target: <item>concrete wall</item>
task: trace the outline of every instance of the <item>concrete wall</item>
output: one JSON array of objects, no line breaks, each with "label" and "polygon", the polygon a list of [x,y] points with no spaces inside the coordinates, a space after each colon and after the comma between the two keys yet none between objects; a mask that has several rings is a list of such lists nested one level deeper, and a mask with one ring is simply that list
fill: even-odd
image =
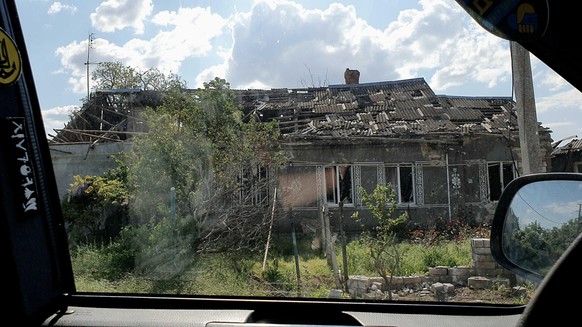
[{"label": "concrete wall", "polygon": [[49,147],[59,195],[61,199],[65,196],[70,185],[73,181],[73,176],[77,175],[82,176],[92,175],[99,176],[103,175],[106,171],[117,166],[114,157],[120,153],[125,151],[129,151],[131,147],[130,143],[118,142],[119,143],[94,144],[96,145],[86,144],[51,144]]},{"label": "concrete wall", "polygon": [[[289,166],[278,174],[278,194],[284,211],[293,210],[293,219],[303,232],[311,231],[319,226],[322,204],[326,203],[324,174],[326,165],[353,165],[354,187],[386,182],[380,171],[384,165],[397,164],[414,164],[414,203],[400,205],[397,214],[406,211],[413,222],[423,226],[429,226],[438,218],[450,219],[470,218],[477,222],[490,221],[497,203],[489,199],[487,163],[492,162],[510,162],[514,160],[519,164],[521,158],[516,137],[511,141],[500,135],[479,134],[473,135],[447,135],[423,139],[383,139],[379,138],[345,139],[338,138],[330,139],[284,140],[282,146],[290,161]],[[131,147],[130,143],[119,142],[102,144],[56,144],[50,145],[52,159],[60,197],[65,196],[74,175],[102,175],[109,169],[116,167],[114,157],[121,152],[127,152]],[[355,198],[353,204],[344,206],[344,218],[361,209],[361,200]],[[346,219],[345,224],[346,231],[359,230],[360,224]],[[288,230],[287,219],[283,219],[278,226],[282,231]],[[327,208],[337,216],[337,205]],[[366,219],[365,209],[361,217]],[[549,142],[545,139],[543,149]]]},{"label": "concrete wall", "polygon": [[[479,223],[490,221],[497,203],[491,200],[489,194],[488,163],[510,163],[514,159],[519,160],[515,153],[517,142],[513,144],[500,135],[481,134],[460,136],[444,135],[440,138],[414,139],[403,139],[299,140],[284,142],[283,148],[290,161],[289,166],[279,172],[279,194],[284,210],[293,210],[293,219],[304,231],[313,230],[320,220],[319,214],[326,203],[325,167],[329,165],[350,165],[352,169],[354,193],[359,186],[382,184],[386,182],[383,170],[386,165],[412,165],[414,169],[414,203],[400,203],[397,214],[407,211],[411,222],[423,226],[431,226],[439,218],[449,220],[467,218]],[[360,216],[365,222],[368,218],[358,194],[354,194],[353,202],[343,206],[345,231],[359,230],[360,225],[347,218],[355,211],[361,211]],[[330,203],[326,210],[337,216],[337,204]]]}]

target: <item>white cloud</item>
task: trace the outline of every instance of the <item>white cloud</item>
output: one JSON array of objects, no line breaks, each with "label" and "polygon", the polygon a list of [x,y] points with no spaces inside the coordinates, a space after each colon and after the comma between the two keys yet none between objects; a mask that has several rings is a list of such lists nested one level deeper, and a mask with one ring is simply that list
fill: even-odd
[{"label": "white cloud", "polygon": [[456,4],[449,1],[421,1],[422,11],[411,10],[401,13],[396,26],[400,29],[411,30],[406,36],[395,41],[393,47],[403,49],[398,51],[396,57],[402,61],[400,71],[407,71],[402,77],[416,77],[429,70],[436,70],[427,80],[433,89],[443,91],[470,82],[483,84],[485,87],[492,88],[510,78],[510,66],[507,43],[487,32],[475,22]]},{"label": "white cloud", "polygon": [[56,14],[62,11],[68,11],[72,13],[74,13],[77,11],[77,7],[73,5],[70,5],[64,4],[60,2],[53,2],[49,8],[48,10],[48,14]]},{"label": "white cloud", "polygon": [[544,113],[542,112],[555,111],[577,110],[582,112],[582,93],[578,90],[570,86],[569,85],[569,89],[561,92],[551,94],[550,96],[547,96],[536,98],[536,106],[537,112]]},{"label": "white cloud", "polygon": [[561,216],[564,222],[569,221],[572,217],[576,217],[578,215],[579,205],[579,201],[571,201],[567,202],[561,202],[551,203],[543,207],[554,214],[550,217],[556,217],[556,215]]},{"label": "white cloud", "polygon": [[76,82],[72,83],[71,80],[75,80],[82,76],[85,82],[86,80],[86,66],[83,64],[86,62],[87,50],[87,41],[78,43],[74,42],[62,47],[57,48],[55,54],[60,57],[61,69],[58,73],[69,74],[69,84],[71,85],[71,89],[76,93],[83,93],[86,89],[86,82],[81,84]]},{"label": "white cloud", "polygon": [[[508,60],[508,44],[479,27],[454,1],[421,1],[421,10],[413,9],[402,11],[396,21],[391,22],[385,30],[377,29],[358,17],[356,8],[335,3],[323,10],[308,10],[294,2],[286,1],[257,1],[249,13],[239,14],[232,20],[233,47],[227,63],[226,79],[235,87],[252,84],[257,80],[271,87],[320,86],[324,84],[342,84],[344,68],[358,69],[361,74],[360,83],[421,77],[425,77],[431,86],[439,91],[465,84],[469,79],[490,89],[510,79],[510,64]],[[429,70],[437,70],[428,75],[424,76]]]},{"label": "white cloud", "polygon": [[534,82],[545,89],[552,92],[563,90],[571,89],[572,88],[571,84],[558,74],[549,68],[533,55],[530,55],[533,71],[533,78]]},{"label": "white cloud", "polygon": [[[511,67],[508,42],[490,34],[475,22],[452,0],[420,1],[419,9],[402,10],[395,21],[373,25],[388,27],[379,30],[360,18],[355,7],[335,3],[324,9],[307,9],[298,3],[286,0],[277,1],[257,0],[248,12],[240,12],[231,17],[222,17],[207,8],[183,7],[175,11],[154,12],[152,1],[108,0],[100,5],[90,17],[104,31],[112,31],[130,27],[138,31],[158,31],[151,36],[119,42],[99,35],[94,41],[91,53],[91,62],[118,61],[130,66],[143,69],[155,67],[164,72],[179,73],[185,62],[196,61],[196,69],[182,78],[194,80],[194,88],[215,77],[225,78],[234,88],[318,86],[344,83],[343,73],[346,68],[358,69],[361,73],[360,83],[424,77],[437,93],[469,84],[483,90],[510,83]],[[64,72],[68,73],[77,93],[86,91],[86,60],[87,42],[72,43],[56,50]],[[537,82],[549,88],[565,90],[566,82],[533,59]],[[549,110],[569,99],[539,98],[539,111]],[[569,100],[573,106],[581,101],[578,96]]]},{"label": "white cloud", "polygon": [[552,94],[548,96],[536,97],[536,109],[538,121],[542,122],[542,126],[552,129],[552,139],[559,140],[574,135],[582,136],[582,126],[580,123],[582,120],[582,93],[570,86],[568,90]]},{"label": "white cloud", "polygon": [[[222,30],[226,24],[226,20],[208,9],[200,8],[183,8],[176,12],[162,12],[155,15],[152,22],[164,29],[150,39],[142,39],[134,38],[121,45],[115,44],[104,38],[95,38],[92,44],[90,62],[96,62],[119,61],[125,65],[144,70],[151,68],[156,68],[165,73],[178,73],[182,63],[185,59],[205,56],[213,48],[211,41],[222,34]],[[86,92],[86,84],[87,68],[85,64],[87,53],[87,41],[75,42],[57,49],[56,53],[61,59],[61,65],[64,71],[70,73],[71,77],[69,81],[76,93]]]},{"label": "white cloud", "polygon": [[68,106],[56,107],[42,110],[43,121],[45,128],[45,132],[48,134],[55,134],[55,129],[60,129],[64,128],[65,124],[70,121],[69,115],[74,111],[79,109],[79,106],[70,105]]},{"label": "white cloud", "polygon": [[90,15],[93,27],[98,31],[107,32],[113,32],[127,28],[133,28],[136,34],[142,34],[144,31],[144,21],[151,13],[153,9],[153,5],[152,0],[106,0],[97,7],[94,13]]},{"label": "white cloud", "polygon": [[[126,65],[146,69],[154,66],[164,72],[179,72],[183,62],[192,58],[214,56],[213,64],[199,69],[194,78],[197,86],[217,76],[226,79],[235,88],[260,85],[275,87],[319,86],[344,83],[343,72],[348,68],[361,70],[361,83],[420,77],[424,77],[435,90],[445,90],[472,80],[486,87],[493,87],[510,78],[510,64],[507,60],[507,44],[486,32],[452,1],[421,1],[421,10],[412,9],[401,12],[396,21],[391,22],[385,30],[378,29],[361,19],[353,6],[333,4],[322,10],[317,9],[309,10],[292,1],[256,1],[249,12],[238,13],[231,18],[223,18],[206,8],[181,8],[176,11],[153,12],[151,1],[107,0],[100,5],[91,16],[93,23],[104,32],[129,27],[142,32],[147,18],[153,13],[150,30],[156,25],[159,30],[157,34],[147,39],[134,39],[121,44],[115,44],[103,38],[95,39],[91,55],[92,61],[120,61]],[[63,69],[71,74],[77,93],[86,89],[86,42],[72,43],[57,50]],[[226,50],[213,44],[214,40],[220,38],[226,27],[230,27],[231,39]]]},{"label": "white cloud", "polygon": [[[363,71],[378,58],[375,50],[382,47],[376,39],[382,38],[382,32],[371,27],[364,21],[358,18],[354,7],[334,4],[324,10],[308,10],[296,3],[288,1],[271,2],[267,1],[257,1],[249,13],[235,15],[232,24],[233,46],[227,65],[228,69],[226,79],[235,87],[247,85],[257,85],[256,81],[261,81],[262,85],[273,87],[318,86],[343,83],[343,73],[348,66]],[[373,75],[362,73],[363,78],[369,81],[374,79]],[[382,69],[390,74],[391,69]],[[372,70],[383,70],[376,67]]]},{"label": "white cloud", "polygon": [[147,41],[147,47],[142,55],[144,65],[148,67],[157,67],[163,71],[168,71],[177,72],[181,64],[186,58],[203,56],[213,49],[211,41],[222,34],[222,31],[227,22],[220,16],[211,12],[210,8],[182,8],[175,12],[162,12],[155,15],[153,19],[153,23],[169,28],[160,32],[150,40]]}]

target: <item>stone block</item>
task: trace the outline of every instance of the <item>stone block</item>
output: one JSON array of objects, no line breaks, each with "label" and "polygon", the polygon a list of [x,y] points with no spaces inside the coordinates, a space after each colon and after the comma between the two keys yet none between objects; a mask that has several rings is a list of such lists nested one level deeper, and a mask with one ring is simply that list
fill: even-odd
[{"label": "stone block", "polygon": [[428,274],[430,275],[437,276],[441,276],[448,275],[449,271],[449,269],[448,267],[438,266],[440,267],[429,268]]},{"label": "stone block", "polygon": [[489,278],[480,276],[472,276],[474,277],[469,277],[467,283],[468,287],[472,288],[473,289],[486,289],[491,287],[491,281]]}]

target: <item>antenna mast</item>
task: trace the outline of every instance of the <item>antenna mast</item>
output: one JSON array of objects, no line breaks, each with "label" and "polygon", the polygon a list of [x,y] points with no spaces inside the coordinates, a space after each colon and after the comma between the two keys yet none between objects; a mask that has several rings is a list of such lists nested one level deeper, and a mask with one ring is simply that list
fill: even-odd
[{"label": "antenna mast", "polygon": [[88,39],[87,56],[87,60],[85,64],[86,66],[86,80],[87,86],[86,84],[87,90],[87,102],[89,101],[90,93],[90,78],[89,73],[90,75],[90,69],[89,65],[91,64],[90,59],[90,50],[92,46],[93,40],[93,33],[90,33]]}]

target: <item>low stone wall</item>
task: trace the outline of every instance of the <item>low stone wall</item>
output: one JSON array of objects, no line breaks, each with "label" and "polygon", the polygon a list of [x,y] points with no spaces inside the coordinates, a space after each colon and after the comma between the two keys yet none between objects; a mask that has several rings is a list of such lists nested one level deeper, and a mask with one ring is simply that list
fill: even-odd
[{"label": "low stone wall", "polygon": [[[434,289],[436,285],[443,285],[450,290],[453,290],[455,286],[462,287],[466,286],[477,289],[488,288],[500,283],[510,286],[515,284],[515,275],[498,264],[493,257],[490,250],[490,239],[479,238],[471,240],[472,257],[473,265],[469,266],[448,267],[442,266],[429,268],[428,274],[424,275],[410,276],[396,276],[392,278],[392,286],[393,290],[405,289],[420,289],[425,288],[430,289]],[[380,277],[354,276],[350,276],[348,283],[348,287],[350,295],[355,296],[369,293],[384,289],[384,280]]]},{"label": "low stone wall", "polygon": [[471,239],[472,256],[473,264],[475,268],[475,274],[479,276],[490,277],[504,277],[509,278],[515,281],[515,275],[497,263],[491,254],[490,245],[490,239],[483,238]]}]

